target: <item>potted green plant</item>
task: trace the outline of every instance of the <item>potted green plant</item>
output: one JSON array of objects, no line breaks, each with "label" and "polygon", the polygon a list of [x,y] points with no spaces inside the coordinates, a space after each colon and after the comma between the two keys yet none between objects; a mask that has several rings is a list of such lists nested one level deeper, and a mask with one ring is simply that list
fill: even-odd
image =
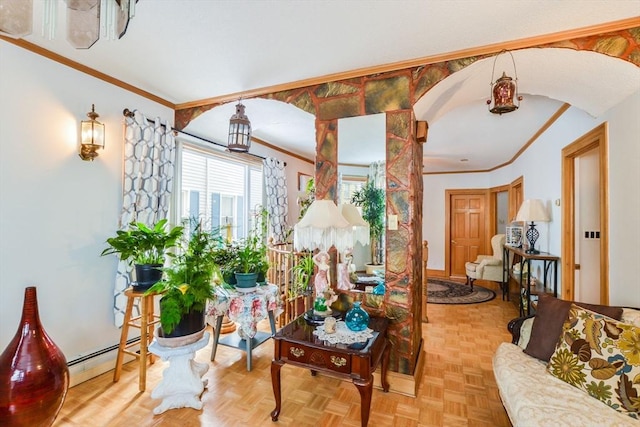
[{"label": "potted green plant", "polygon": [[160,322],[161,328],[158,335],[162,337],[172,337],[190,335],[203,330],[205,321],[204,316],[207,300],[213,296],[214,286],[219,285],[224,285],[220,271],[214,260],[215,247],[217,243],[213,235],[205,231],[198,225],[191,235],[186,248],[174,257],[171,266],[164,268],[165,277],[147,290],[147,294],[156,292],[162,294],[160,301]]},{"label": "potted green plant", "polygon": [[315,264],[311,253],[305,253],[298,258],[296,263],[292,266],[292,270],[294,289],[297,294],[302,294],[308,291],[310,281],[314,274]]},{"label": "potted green plant", "polygon": [[110,246],[102,251],[101,256],[116,254],[123,260],[135,265],[136,279],[132,286],[138,289],[146,289],[162,278],[162,269],[169,249],[177,245],[183,233],[183,226],[176,226],[167,231],[168,219],[162,219],[152,226],[139,222],[132,222],[126,230],[118,230],[115,237],[108,238],[106,242]]},{"label": "potted green plant", "polygon": [[382,188],[377,188],[371,180],[367,180],[364,186],[352,194],[351,202],[357,206],[362,207],[362,217],[369,223],[370,231],[371,259],[371,264],[375,266],[382,266],[382,255],[379,249],[383,233],[385,229],[385,192]]},{"label": "potted green plant", "polygon": [[235,269],[236,287],[243,288],[250,288],[255,287],[258,281],[263,281],[269,265],[267,260],[266,247],[256,236],[251,236],[238,244],[236,255]]},{"label": "potted green plant", "polygon": [[253,227],[248,236],[237,244],[235,261],[234,261],[236,284],[236,288],[245,289],[254,288],[258,282],[263,282],[269,267],[267,256],[266,238],[267,214],[266,209],[260,209],[255,219]]},{"label": "potted green plant", "polygon": [[237,265],[238,253],[238,245],[236,244],[226,242],[220,238],[212,254],[214,263],[218,266],[225,282],[225,283],[235,285],[235,278],[234,274],[238,269]]},{"label": "potted green plant", "polygon": [[294,263],[291,269],[292,275],[292,286],[288,293],[289,304],[295,304],[295,313],[303,313],[305,306],[305,300],[311,297],[312,292],[310,284],[314,275],[315,267],[312,254],[309,252],[305,252],[295,257]]}]

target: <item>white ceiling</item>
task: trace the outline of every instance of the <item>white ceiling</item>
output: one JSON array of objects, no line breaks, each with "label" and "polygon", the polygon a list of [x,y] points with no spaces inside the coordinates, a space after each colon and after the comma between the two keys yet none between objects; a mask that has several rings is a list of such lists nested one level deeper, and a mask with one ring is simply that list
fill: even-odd
[{"label": "white ceiling", "polygon": [[[34,31],[26,40],[177,104],[343,72],[589,26],[640,16],[640,0],[538,0],[534,1],[488,0],[271,0],[140,0],[125,36],[119,40],[101,40],[88,50],[75,50],[64,40],[66,2],[58,0],[57,36],[51,41],[41,36],[40,29],[44,1],[34,2]],[[565,101],[596,116],[640,88],[640,69],[634,65],[599,54],[562,49],[530,49],[513,52],[523,100],[519,111],[501,116],[489,114],[485,102],[488,97],[493,58],[482,60],[447,78],[427,93],[415,106],[417,119],[429,121],[429,133],[425,151],[425,166],[427,171],[488,169],[509,160]],[[312,159],[315,147],[314,116],[277,101],[246,99],[244,103],[256,137]],[[206,112],[191,123],[186,131],[224,143],[235,102]],[[499,56],[496,74],[504,68],[510,76],[510,58],[503,54]]]}]

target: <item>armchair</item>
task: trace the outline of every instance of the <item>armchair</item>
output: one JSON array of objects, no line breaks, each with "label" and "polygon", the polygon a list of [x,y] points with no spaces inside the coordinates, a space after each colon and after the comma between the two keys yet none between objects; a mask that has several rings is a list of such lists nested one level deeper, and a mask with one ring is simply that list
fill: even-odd
[{"label": "armchair", "polygon": [[505,242],[505,234],[496,234],[491,240],[493,255],[478,255],[477,259],[473,262],[466,262],[465,265],[467,281],[473,291],[473,282],[478,279],[499,282],[503,282],[503,268],[502,249]]}]

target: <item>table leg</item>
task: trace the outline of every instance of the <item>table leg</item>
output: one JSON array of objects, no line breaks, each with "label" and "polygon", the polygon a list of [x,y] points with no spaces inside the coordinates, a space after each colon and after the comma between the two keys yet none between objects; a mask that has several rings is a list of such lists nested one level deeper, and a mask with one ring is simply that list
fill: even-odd
[{"label": "table leg", "polygon": [[247,371],[251,372],[252,368],[252,355],[253,339],[247,336],[245,339],[246,346],[247,362]]},{"label": "table leg", "polygon": [[356,386],[357,387],[361,397],[361,427],[367,427],[370,412],[371,400],[372,397],[373,379],[371,375],[367,380],[359,379],[353,381]]},{"label": "table leg", "polygon": [[268,313],[269,321],[271,329],[272,335],[272,336],[276,334],[275,318],[274,315],[273,310],[269,310]]},{"label": "table leg", "polygon": [[221,328],[222,326],[223,316],[221,315],[216,318],[216,324],[214,334],[214,340],[213,340],[211,356],[210,360],[213,361],[215,360],[215,357],[219,340]]},{"label": "table leg", "polygon": [[391,345],[387,339],[386,344],[383,353],[381,367],[381,384],[384,392],[388,392],[390,387],[387,376]]},{"label": "table leg", "polygon": [[275,409],[271,413],[272,421],[277,421],[281,408],[281,379],[280,370],[284,363],[284,362],[277,360],[273,360],[271,365],[271,369],[272,385],[276,405]]},{"label": "table leg", "polygon": [[[141,306],[140,327],[141,334],[139,352],[140,355],[139,360],[140,365],[139,368],[140,373],[139,376],[139,391],[146,391],[146,379],[147,351],[149,343],[148,340],[149,336],[148,335],[148,320],[149,299],[152,297],[142,296],[140,299]],[[153,303],[152,299],[150,303]]]}]

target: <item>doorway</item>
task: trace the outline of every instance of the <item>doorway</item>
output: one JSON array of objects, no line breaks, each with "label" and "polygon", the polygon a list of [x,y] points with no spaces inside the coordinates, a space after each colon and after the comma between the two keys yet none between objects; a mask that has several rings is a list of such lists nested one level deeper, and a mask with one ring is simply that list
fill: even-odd
[{"label": "doorway", "polygon": [[502,185],[504,186],[494,187],[490,189],[490,204],[489,208],[490,214],[490,221],[491,227],[489,231],[489,235],[501,234],[505,234],[507,225],[511,222],[511,218],[509,214],[509,195],[510,185]]},{"label": "doorway", "polygon": [[478,254],[487,253],[487,230],[491,229],[488,223],[489,217],[487,210],[489,191],[484,189],[470,189],[468,190],[446,190],[446,212],[445,216],[446,220],[445,228],[448,234],[445,245],[445,276],[453,278],[466,278],[465,262],[476,260]]},{"label": "doorway", "polygon": [[[584,298],[591,299],[585,302],[607,305],[609,301],[608,264],[608,159],[607,123],[603,123],[564,148],[562,152],[562,198],[563,202],[562,217],[562,297],[566,300],[574,300],[579,296],[581,302]],[[589,289],[589,282],[581,279],[581,257],[591,257],[597,260],[595,271],[599,270],[599,284],[595,284],[596,289],[595,293],[599,298],[599,302],[595,300],[593,289]],[[591,210],[589,206],[600,206]],[[590,179],[596,175],[597,179]]]}]

